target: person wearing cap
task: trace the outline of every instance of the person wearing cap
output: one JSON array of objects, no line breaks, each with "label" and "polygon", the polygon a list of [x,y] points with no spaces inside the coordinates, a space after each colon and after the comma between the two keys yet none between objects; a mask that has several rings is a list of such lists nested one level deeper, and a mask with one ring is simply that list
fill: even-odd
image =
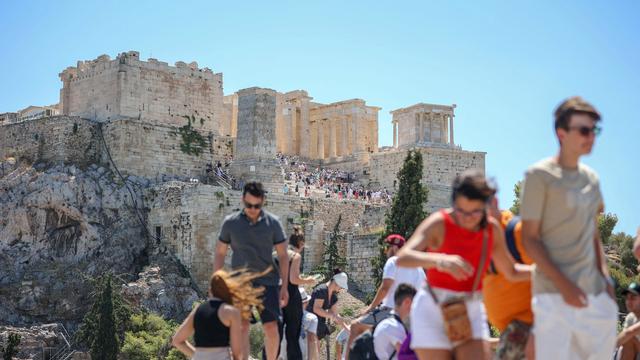
[{"label": "person wearing cap", "polygon": [[368,330],[372,329],[376,324],[390,316],[391,312],[395,306],[394,295],[395,291],[399,284],[405,283],[410,285],[417,289],[421,288],[425,281],[425,274],[423,269],[419,267],[410,268],[404,267],[399,267],[396,265],[397,257],[396,255],[399,250],[406,242],[405,238],[398,234],[391,234],[386,237],[384,241],[387,260],[383,268],[382,281],[371,304],[363,311],[361,316],[352,323],[347,349],[350,349],[354,340],[361,334]]},{"label": "person wearing cap", "polygon": [[555,156],[544,159],[529,167],[526,172],[521,195],[522,233],[524,248],[536,265],[532,279],[532,306],[535,322],[533,330],[536,359],[564,359],[575,358],[608,359],[614,351],[616,343],[617,312],[618,308],[597,225],[597,217],[605,209],[598,174],[579,159],[591,153],[595,140],[601,129],[598,124],[601,118],[600,113],[590,104],[580,97],[571,97],[562,102],[555,111],[555,136],[559,144],[559,150]]},{"label": "person wearing cap", "polygon": [[318,317],[313,313],[306,310],[306,309],[311,298],[303,287],[299,287],[299,291],[303,306],[303,315],[299,341],[302,354],[303,360],[319,360],[319,351],[317,341],[317,335]]},{"label": "person wearing cap", "polygon": [[632,282],[627,289],[623,290],[622,294],[625,298],[625,306],[628,312],[628,313],[623,322],[623,331],[618,334],[617,341],[617,345],[622,347],[618,351],[621,360],[634,359],[640,356],[640,283]]},{"label": "person wearing cap", "polygon": [[327,324],[328,319],[338,325],[344,324],[344,320],[339,315],[337,309],[338,293],[343,289],[348,291],[348,279],[347,274],[338,269],[334,269],[334,274],[330,280],[315,287],[311,295],[311,298],[307,307],[307,311],[311,312],[318,316],[317,337],[320,340],[331,333]]}]

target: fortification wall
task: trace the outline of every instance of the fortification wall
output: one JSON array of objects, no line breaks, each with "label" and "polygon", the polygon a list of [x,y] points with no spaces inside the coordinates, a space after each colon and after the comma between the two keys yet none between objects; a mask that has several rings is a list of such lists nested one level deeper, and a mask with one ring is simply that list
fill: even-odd
[{"label": "fortification wall", "polygon": [[64,115],[75,115],[101,122],[124,117],[129,117],[153,123],[180,127],[186,124],[186,118],[193,119],[192,125],[200,130],[217,134],[224,112],[223,102],[222,73],[213,73],[209,68],[199,69],[197,63],[176,62],[175,67],[154,59],[140,61],[138,52],[132,51],[118,55],[113,61],[106,54],[90,61],[79,61],[77,67],[69,67],[59,75],[64,84],[61,93],[61,102]]},{"label": "fortification wall", "polygon": [[58,116],[45,118],[8,124],[0,125],[0,159],[13,157],[20,161],[26,161],[31,163],[46,162],[55,162],[74,163],[82,167],[98,161],[98,150],[96,141],[94,123],[78,117]]},{"label": "fortification wall", "polygon": [[[485,157],[486,153],[462,150],[455,147],[420,147],[415,149],[421,152],[423,159],[423,182],[429,189],[427,211],[432,212],[440,208],[449,206],[450,200],[451,185],[456,175],[467,169],[479,169],[485,172]],[[376,153],[371,155],[370,170],[370,177],[372,184],[396,191],[398,187],[397,180],[397,175],[408,152],[399,150]]]},{"label": "fortification wall", "polygon": [[[162,180],[162,174],[171,177],[201,177],[206,175],[207,164],[215,165],[219,159],[223,163],[225,158],[232,156],[233,150],[233,140],[228,137],[221,137],[201,132],[193,128],[187,132],[178,128],[153,124],[130,119],[120,119],[106,123],[102,127],[105,141],[113,160],[120,171],[127,174]],[[101,161],[108,162],[105,152]]]},{"label": "fortification wall", "polygon": [[[214,186],[176,182],[169,182],[148,190],[145,195],[146,203],[149,208],[148,222],[150,229],[183,263],[191,272],[199,285],[205,290],[212,269],[215,244],[223,220],[226,215],[241,209],[241,192]],[[267,197],[265,208],[279,217],[287,235],[291,234],[294,224],[303,224],[305,229],[305,244],[303,270],[307,272],[320,264],[324,250],[324,242],[332,231],[338,216],[342,215],[340,230],[347,234],[343,243],[339,244],[342,253],[359,261],[348,266],[347,271],[354,272],[359,287],[367,289],[371,287],[371,264],[366,259],[369,255],[377,252],[377,235],[371,236],[371,240],[362,236],[372,231],[381,229],[384,218],[385,207],[376,207],[353,201],[303,199],[297,197],[274,194]],[[358,241],[354,246],[349,242],[352,237]],[[353,255],[353,251],[359,251],[358,255]]]}]

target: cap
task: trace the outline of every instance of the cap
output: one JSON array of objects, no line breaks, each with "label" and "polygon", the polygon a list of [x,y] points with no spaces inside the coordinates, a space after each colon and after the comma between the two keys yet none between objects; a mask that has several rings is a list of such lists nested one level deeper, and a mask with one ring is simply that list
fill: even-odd
[{"label": "cap", "polygon": [[304,288],[305,287],[299,287],[298,289],[301,297],[301,301],[304,302],[310,300],[311,298],[308,294]]},{"label": "cap", "polygon": [[627,295],[625,294],[631,293],[635,295],[640,295],[640,284],[636,283],[637,282],[633,282],[627,287],[629,288],[625,289],[622,291],[622,295]]},{"label": "cap", "polygon": [[390,245],[395,246],[402,247],[405,243],[406,242],[405,238],[398,234],[391,234],[385,238],[385,242]]},{"label": "cap", "polygon": [[346,273],[342,272],[335,274],[332,278],[339,287],[346,290],[348,289],[348,277]]}]

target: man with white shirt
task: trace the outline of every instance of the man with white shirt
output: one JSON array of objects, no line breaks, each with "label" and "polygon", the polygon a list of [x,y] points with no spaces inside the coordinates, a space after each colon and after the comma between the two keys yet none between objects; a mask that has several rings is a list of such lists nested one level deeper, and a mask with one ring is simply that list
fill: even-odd
[{"label": "man with white shirt", "polygon": [[416,289],[410,285],[402,283],[398,286],[394,294],[395,307],[390,316],[380,322],[375,328],[373,335],[375,353],[377,358],[383,360],[395,360],[402,344],[407,336],[407,328],[405,324],[409,318],[411,310],[412,300],[416,293]]},{"label": "man with white shirt", "polygon": [[[388,258],[383,269],[383,279],[372,302],[363,312],[362,316],[355,320],[351,325],[351,331],[347,345],[347,349],[351,349],[352,343],[358,336],[366,331],[371,329],[377,324],[388,317],[395,306],[394,295],[396,288],[403,283],[419,288],[424,284],[426,277],[423,268],[405,268],[396,266],[396,262],[397,258],[396,254],[406,241],[401,235],[395,234],[391,234],[385,238],[386,254]],[[347,351],[347,360],[350,357]]]}]

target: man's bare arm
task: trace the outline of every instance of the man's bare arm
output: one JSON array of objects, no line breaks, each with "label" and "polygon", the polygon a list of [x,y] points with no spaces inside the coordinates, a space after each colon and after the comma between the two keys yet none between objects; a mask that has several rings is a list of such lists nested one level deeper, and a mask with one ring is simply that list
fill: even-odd
[{"label": "man's bare arm", "polygon": [[390,279],[386,278],[388,279],[383,279],[381,283],[371,304],[367,307],[365,311],[369,312],[376,308],[383,300],[387,295],[394,282],[394,279]]},{"label": "man's bare arm", "polygon": [[223,268],[225,259],[228,249],[228,244],[225,243],[219,240],[217,240],[215,249],[213,270],[214,272]]},{"label": "man's bare arm", "polygon": [[540,232],[541,222],[538,220],[522,220],[522,230],[523,244],[527,253],[535,263],[537,268],[547,276],[551,280],[562,295],[566,303],[575,307],[583,307],[587,305],[587,298],[583,291],[567,278],[551,260],[549,255],[541,240]]}]

